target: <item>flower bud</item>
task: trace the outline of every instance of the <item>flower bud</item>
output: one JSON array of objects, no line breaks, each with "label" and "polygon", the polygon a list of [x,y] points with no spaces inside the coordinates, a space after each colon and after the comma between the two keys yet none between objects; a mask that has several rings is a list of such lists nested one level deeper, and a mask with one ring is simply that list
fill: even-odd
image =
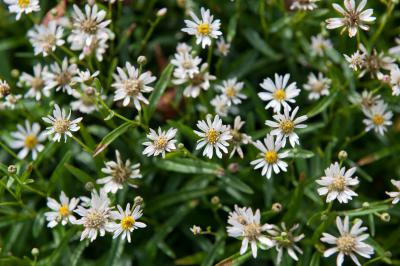
[{"label": "flower bud", "polygon": [[367,202],[363,202],[362,207],[365,208],[369,208],[370,206],[371,205]]},{"label": "flower bud", "polygon": [[12,69],[11,74],[12,77],[14,78],[18,78],[20,75],[20,71],[17,69]]},{"label": "flower bud", "polygon": [[193,234],[194,235],[198,235],[200,234],[202,230],[201,227],[194,225],[190,228],[190,230]]},{"label": "flower bud", "polygon": [[213,196],[211,199],[211,203],[215,205],[219,204],[220,202],[220,198],[217,196]]},{"label": "flower bud", "polygon": [[137,63],[140,65],[145,65],[147,62],[147,58],[144,56],[142,55],[137,58]]},{"label": "flower bud", "polygon": [[386,213],[382,213],[380,216],[380,219],[385,222],[389,222],[391,218],[390,214]]},{"label": "flower bud", "polygon": [[281,204],[277,202],[278,203],[274,203],[271,208],[271,210],[277,213],[281,212],[282,210],[282,206]]},{"label": "flower bud", "polygon": [[343,160],[347,159],[348,155],[346,151],[342,150],[341,150],[338,155],[339,160],[343,161]]},{"label": "flower bud", "polygon": [[134,204],[139,206],[143,204],[143,198],[140,196],[136,196],[134,199]]},{"label": "flower bud", "polygon": [[14,165],[9,165],[7,171],[8,169],[8,173],[11,174],[15,174],[17,171],[17,167]]},{"label": "flower bud", "polygon": [[37,248],[32,248],[31,252],[32,256],[34,256],[35,257],[39,255],[39,249]]},{"label": "flower bud", "polygon": [[92,191],[94,188],[94,184],[91,182],[87,182],[85,185],[85,189],[88,191]]},{"label": "flower bud", "polygon": [[158,9],[157,16],[160,17],[164,16],[167,12],[167,8],[161,8],[159,11]]},{"label": "flower bud", "polygon": [[228,165],[228,170],[232,173],[237,173],[239,169],[239,164],[237,163],[232,163]]}]

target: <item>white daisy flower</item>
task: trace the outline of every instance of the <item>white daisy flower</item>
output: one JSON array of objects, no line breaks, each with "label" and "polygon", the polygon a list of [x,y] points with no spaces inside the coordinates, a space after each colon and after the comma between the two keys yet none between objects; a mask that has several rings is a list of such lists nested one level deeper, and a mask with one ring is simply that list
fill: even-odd
[{"label": "white daisy flower", "polygon": [[357,71],[363,68],[365,59],[365,55],[360,53],[358,50],[356,52],[349,56],[345,54],[344,55],[344,56],[346,60],[349,64],[349,67],[355,71]]},{"label": "white daisy flower", "polygon": [[16,16],[16,20],[20,20],[22,13],[28,14],[32,12],[36,12],[40,11],[40,5],[39,0],[4,0],[5,3],[8,4],[9,12],[18,14]]},{"label": "white daisy flower", "polygon": [[176,67],[173,74],[175,78],[179,79],[183,79],[187,77],[192,78],[194,74],[198,74],[200,70],[199,68],[199,64],[200,64],[202,60],[201,58],[197,56],[193,57],[190,53],[186,52],[182,53],[183,52],[179,52],[174,54],[174,59],[171,60],[171,65],[172,63]]},{"label": "white daisy flower", "polygon": [[256,258],[257,256],[257,244],[259,243],[265,246],[269,247],[273,247],[273,242],[267,237],[262,233],[273,227],[269,224],[260,224],[260,212],[258,208],[254,214],[251,208],[245,208],[247,207],[240,208],[235,205],[235,210],[229,213],[228,222],[227,230],[228,236],[242,239],[242,244],[240,250],[240,254],[243,255],[247,250],[250,242],[253,257]]},{"label": "white daisy flower", "polygon": [[308,79],[307,83],[303,85],[303,88],[309,92],[308,98],[311,100],[318,100],[321,96],[328,95],[329,95],[329,91],[331,84],[332,81],[328,78],[324,77],[324,75],[320,72],[319,72],[317,77],[313,72],[308,75]]},{"label": "white daisy flower", "polygon": [[123,100],[123,106],[127,106],[132,100],[135,107],[139,112],[141,110],[141,106],[140,102],[143,102],[145,104],[149,104],[148,100],[144,97],[143,93],[147,93],[152,92],[154,88],[148,85],[155,81],[156,77],[152,76],[150,71],[145,72],[140,74],[138,69],[137,69],[128,62],[126,62],[126,72],[121,68],[117,66],[117,74],[113,74],[115,82],[110,86],[116,88],[114,99],[114,101],[118,101]]},{"label": "white daisy flower", "polygon": [[229,105],[234,104],[236,105],[241,103],[243,99],[247,99],[247,96],[242,93],[241,92],[243,88],[244,84],[243,82],[237,82],[237,78],[231,78],[233,79],[229,79],[222,82],[222,85],[217,85],[216,88],[218,90],[228,99],[228,103]]},{"label": "white daisy flower", "polygon": [[78,100],[70,102],[71,108],[71,109],[75,111],[79,111],[82,113],[89,114],[97,110],[96,99],[96,89],[90,86],[82,85],[82,91],[74,90],[72,92],[72,96]]},{"label": "white daisy flower", "polygon": [[111,20],[104,20],[106,16],[106,12],[103,10],[99,10],[97,5],[95,4],[91,6],[87,4],[85,7],[85,13],[82,12],[77,5],[73,5],[73,28],[68,38],[68,40],[72,45],[71,49],[76,50],[82,50],[86,46],[90,46],[94,40],[102,39],[105,40],[112,39],[114,35],[107,27],[111,22]]},{"label": "white daisy flower", "polygon": [[130,182],[143,176],[140,173],[140,163],[132,165],[130,160],[122,161],[120,154],[118,150],[115,151],[116,157],[116,161],[109,161],[105,163],[105,167],[100,170],[107,176],[97,180],[96,183],[104,185],[103,190],[107,193],[111,192],[111,193],[115,194],[119,189],[123,189],[125,184],[132,187],[137,187],[136,185]]},{"label": "white daisy flower", "polygon": [[225,41],[224,37],[221,37],[217,42],[217,51],[219,55],[223,56],[227,56],[229,54],[231,46],[231,43]]},{"label": "white daisy flower", "polygon": [[159,126],[158,131],[158,133],[154,130],[150,128],[150,132],[147,136],[147,137],[149,141],[144,142],[143,145],[147,147],[144,149],[143,154],[148,156],[158,156],[160,153],[164,159],[165,157],[165,153],[176,149],[175,143],[178,141],[175,138],[177,131],[177,129],[173,128],[169,128],[167,132],[163,131]]},{"label": "white daisy flower", "polygon": [[264,101],[268,101],[268,104],[266,105],[266,109],[273,108],[274,112],[279,112],[282,106],[286,107],[290,110],[292,109],[287,102],[295,103],[294,98],[299,95],[301,89],[297,89],[296,82],[291,83],[287,86],[291,74],[286,74],[282,76],[275,74],[275,82],[270,79],[271,78],[264,79],[263,83],[259,85],[268,92],[261,92],[257,95]]},{"label": "white daisy flower", "polygon": [[69,199],[62,190],[59,199],[60,203],[54,199],[50,197],[47,198],[47,205],[52,211],[44,213],[48,222],[47,227],[52,228],[61,223],[64,227],[69,221],[72,225],[77,221],[73,213],[79,203],[79,199],[75,198]]},{"label": "white daisy flower", "polygon": [[182,31],[187,33],[190,35],[196,35],[196,45],[201,43],[203,50],[207,45],[211,45],[212,38],[217,39],[223,33],[219,31],[221,23],[219,19],[213,20],[213,15],[210,15],[210,10],[205,10],[202,6],[201,11],[201,20],[192,12],[189,13],[193,21],[189,20],[185,20],[186,28],[183,28]]},{"label": "white daisy flower", "polygon": [[395,96],[399,96],[400,94],[400,70],[398,66],[397,66],[393,68],[392,68],[390,72],[390,82],[392,86],[392,95]]},{"label": "white daisy flower", "polygon": [[392,125],[392,121],[391,120],[393,116],[393,112],[386,110],[388,109],[387,104],[382,101],[378,101],[377,104],[368,109],[364,108],[362,110],[364,114],[367,118],[363,120],[363,122],[366,126],[366,130],[367,132],[371,130],[372,128],[377,133],[378,133],[383,136],[386,131],[388,126]]},{"label": "white daisy flower", "polygon": [[50,97],[50,91],[48,90],[44,90],[45,84],[44,80],[43,75],[44,72],[48,71],[47,66],[42,67],[40,63],[34,66],[33,71],[33,75],[23,72],[20,77],[19,82],[19,84],[29,87],[28,91],[25,95],[25,97],[29,98],[33,98],[37,101],[41,101],[42,95],[46,97]]},{"label": "white daisy flower", "polygon": [[298,257],[296,252],[302,255],[303,253],[299,246],[295,243],[303,239],[305,236],[304,234],[294,235],[294,231],[295,231],[299,228],[299,224],[295,224],[294,226],[287,230],[285,223],[281,222],[281,228],[275,225],[271,225],[272,228],[268,229],[267,231],[270,236],[272,241],[273,241],[273,245],[276,249],[278,253],[277,260],[278,266],[281,262],[284,250],[285,249],[291,258],[298,262]]},{"label": "white daisy flower", "polygon": [[11,89],[9,85],[6,80],[1,80],[0,78],[0,99],[4,97],[5,97],[11,93]]},{"label": "white daisy flower", "polygon": [[224,96],[226,95],[217,95],[217,96],[213,98],[210,102],[210,103],[215,109],[215,113],[222,117],[226,117],[228,115],[229,107],[229,101],[227,97]]},{"label": "white daisy flower", "polygon": [[130,208],[130,204],[128,203],[124,211],[121,206],[117,205],[118,211],[112,211],[110,216],[113,221],[107,225],[107,230],[113,233],[113,239],[114,239],[121,235],[123,240],[127,239],[130,244],[131,241],[131,232],[135,229],[141,228],[145,228],[147,226],[144,222],[140,222],[137,220],[143,216],[141,208],[140,210],[140,205],[135,207],[133,210]]},{"label": "white daisy flower", "polygon": [[363,60],[362,70],[357,77],[362,78],[366,73],[370,73],[371,77],[376,78],[380,80],[384,77],[383,70],[390,71],[394,66],[396,68],[395,59],[389,56],[387,56],[382,52],[378,53],[376,49],[372,49],[370,53],[363,44],[359,44],[359,48],[363,54],[364,62]]},{"label": "white daisy flower", "polygon": [[369,92],[366,90],[364,90],[361,94],[357,93],[354,94],[350,96],[349,97],[350,102],[351,102],[356,105],[361,105],[361,107],[367,110],[371,108],[373,106],[377,104],[381,97],[380,95],[374,95],[373,92]]},{"label": "white daisy flower", "polygon": [[18,158],[23,159],[27,156],[29,152],[32,152],[32,159],[35,160],[38,154],[44,149],[44,145],[40,144],[46,139],[46,135],[44,132],[40,132],[40,125],[37,123],[30,124],[28,121],[25,121],[25,127],[21,125],[17,125],[18,131],[12,132],[11,135],[14,139],[10,144],[10,147],[14,149],[21,149],[21,151],[17,154]]},{"label": "white daisy flower", "polygon": [[56,62],[51,65],[49,71],[44,72],[43,75],[45,83],[45,90],[55,89],[55,91],[60,91],[65,92],[71,95],[73,90],[71,86],[74,84],[74,77],[77,72],[77,64],[68,64],[68,60],[65,56],[61,66]]},{"label": "white daisy flower", "polygon": [[271,176],[273,170],[277,175],[281,170],[286,173],[288,164],[281,159],[285,158],[289,155],[287,151],[283,152],[279,152],[282,146],[281,141],[277,138],[275,141],[273,135],[269,134],[264,139],[264,144],[258,139],[253,145],[262,152],[259,155],[263,157],[250,162],[251,165],[255,165],[254,169],[262,168],[261,174],[269,179]]},{"label": "white daisy flower", "polygon": [[372,246],[363,242],[369,237],[369,234],[364,234],[362,233],[368,229],[367,227],[361,227],[362,223],[362,219],[357,219],[354,225],[349,229],[349,217],[347,216],[343,219],[343,223],[339,216],[336,219],[336,223],[340,236],[336,237],[332,235],[327,233],[323,233],[322,235],[321,241],[335,246],[324,251],[324,257],[328,257],[335,253],[339,253],[337,257],[336,264],[337,266],[341,266],[344,261],[344,256],[350,256],[350,257],[356,265],[361,266],[361,265],[356,256],[356,254],[369,259],[374,252],[374,250]]},{"label": "white daisy flower", "polygon": [[5,98],[4,106],[7,108],[11,108],[9,109],[13,110],[18,102],[22,97],[22,95],[16,94],[17,95],[12,94],[8,94]]},{"label": "white daisy flower", "polygon": [[229,153],[227,148],[229,145],[228,140],[232,139],[229,127],[222,124],[222,121],[217,114],[213,120],[211,115],[207,115],[206,121],[202,120],[198,121],[197,126],[202,132],[194,130],[195,134],[202,138],[197,141],[196,151],[206,146],[203,151],[203,156],[206,156],[211,159],[213,156],[214,148],[218,158],[222,158],[222,153]]},{"label": "white daisy flower", "polygon": [[103,56],[106,51],[108,48],[108,39],[100,38],[94,36],[91,41],[90,44],[84,43],[83,45],[75,42],[71,44],[71,50],[73,50],[77,51],[81,50],[81,52],[79,55],[79,59],[82,60],[89,57],[93,55],[99,62],[103,61]]},{"label": "white daisy flower", "polygon": [[70,119],[71,115],[71,109],[68,114],[68,116],[65,110],[60,108],[56,103],[53,112],[53,116],[49,115],[46,117],[42,117],[43,121],[52,125],[47,128],[46,135],[54,135],[52,140],[59,143],[63,135],[65,143],[67,139],[67,136],[72,137],[72,132],[77,132],[80,128],[78,124],[82,121],[83,117],[80,117],[71,121]]},{"label": "white daisy flower", "polygon": [[184,97],[190,97],[194,98],[198,97],[202,89],[206,91],[210,88],[210,81],[216,79],[216,77],[212,75],[207,71],[208,67],[208,63],[203,63],[200,69],[200,72],[193,75],[193,77],[189,77],[187,76],[182,78],[180,77],[175,76],[175,80],[173,82],[174,84],[179,85],[185,84],[185,88],[183,92]]},{"label": "white daisy flower", "polygon": [[391,182],[396,188],[399,191],[391,192],[386,192],[386,194],[390,196],[392,199],[393,197],[392,204],[397,204],[400,200],[400,180],[396,180],[398,181],[392,179]]},{"label": "white daisy flower", "polygon": [[236,116],[234,120],[234,124],[233,128],[230,129],[230,133],[232,136],[231,142],[233,147],[232,151],[230,154],[230,158],[232,158],[236,151],[241,158],[243,158],[244,157],[243,152],[241,146],[242,144],[246,145],[251,141],[251,137],[245,134],[240,132],[240,128],[241,129],[245,123],[245,122],[241,120],[240,116]]},{"label": "white daisy flower", "polygon": [[326,51],[327,50],[333,47],[332,44],[332,43],[329,39],[325,39],[322,35],[323,34],[319,34],[315,36],[312,36],[311,39],[311,43],[312,53],[314,54],[322,57]]},{"label": "white daisy flower", "polygon": [[89,69],[84,70],[80,70],[78,68],[76,74],[78,75],[74,77],[74,82],[79,83],[85,83],[93,81],[100,73],[100,71],[95,71],[92,75]]},{"label": "white daisy flower", "polygon": [[354,0],[344,0],[344,5],[346,9],[345,11],[341,6],[336,3],[332,4],[334,9],[344,16],[343,18],[331,18],[326,20],[328,30],[329,29],[334,29],[345,26],[344,27],[341,33],[348,30],[349,34],[349,37],[353,37],[357,34],[358,28],[360,28],[366,31],[369,30],[369,26],[367,24],[371,22],[375,21],[376,18],[372,16],[373,12],[373,9],[368,9],[363,11],[363,10],[367,3],[367,0],[362,0],[357,8]]},{"label": "white daisy flower", "polygon": [[290,7],[291,10],[301,10],[305,11],[310,10],[310,11],[315,9],[317,8],[317,4],[316,3],[320,0],[294,0],[294,1]]},{"label": "white daisy flower", "polygon": [[308,125],[300,124],[309,118],[305,115],[295,118],[295,117],[299,109],[298,105],[292,112],[291,115],[288,108],[284,107],[284,114],[278,113],[272,116],[275,121],[267,120],[265,124],[276,129],[273,129],[269,134],[276,136],[281,141],[282,147],[286,147],[286,139],[289,138],[290,145],[293,147],[300,144],[298,135],[293,131],[297,128],[304,128]]},{"label": "white daisy flower", "polygon": [[91,193],[90,206],[86,208],[82,206],[78,206],[75,212],[82,217],[74,222],[76,224],[83,225],[84,229],[81,235],[80,241],[86,238],[90,239],[91,242],[97,238],[97,235],[104,236],[109,222],[110,213],[111,209],[109,206],[110,202],[105,191],[100,190],[100,194],[95,190]]},{"label": "white daisy flower", "polygon": [[55,52],[57,46],[61,46],[66,42],[62,39],[64,30],[63,27],[57,25],[57,23],[53,20],[46,25],[45,24],[35,25],[33,29],[29,30],[27,34],[28,38],[34,49],[34,54],[37,55],[41,54],[46,57],[51,53]]},{"label": "white daisy flower", "polygon": [[358,185],[359,181],[357,177],[353,178],[352,177],[356,170],[356,167],[351,168],[346,171],[345,167],[340,167],[339,162],[334,162],[336,163],[330,165],[325,171],[325,176],[321,177],[321,179],[315,181],[323,187],[318,188],[318,195],[327,195],[326,202],[331,202],[336,199],[341,203],[348,203],[348,201],[352,199],[353,196],[359,195],[353,191],[350,187]]},{"label": "white daisy flower", "polygon": [[192,51],[192,47],[191,46],[186,44],[187,43],[178,43],[177,47],[176,48],[176,52],[179,53],[190,53]]}]

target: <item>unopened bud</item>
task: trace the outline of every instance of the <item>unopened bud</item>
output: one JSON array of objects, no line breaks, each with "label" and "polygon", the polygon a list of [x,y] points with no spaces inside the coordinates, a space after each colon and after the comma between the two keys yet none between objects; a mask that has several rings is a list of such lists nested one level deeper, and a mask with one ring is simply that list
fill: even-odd
[{"label": "unopened bud", "polygon": [[20,75],[20,71],[17,69],[13,69],[11,72],[11,76],[14,78],[18,78]]},{"label": "unopened bud", "polygon": [[281,212],[282,210],[282,205],[279,203],[274,203],[271,208],[272,210],[273,211],[277,213]]},{"label": "unopened bud", "polygon": [[140,65],[145,65],[147,62],[147,58],[144,56],[142,55],[137,58],[137,63]]},{"label": "unopened bud", "polygon": [[183,149],[184,148],[184,144],[182,143],[180,143],[177,145],[178,149]]},{"label": "unopened bud", "polygon": [[370,206],[371,205],[367,202],[363,202],[362,207],[365,208],[369,208]]},{"label": "unopened bud", "polygon": [[92,191],[94,188],[94,184],[91,182],[87,182],[85,185],[85,189],[88,191]]},{"label": "unopened bud", "polygon": [[386,213],[382,213],[380,216],[381,220],[385,222],[389,222],[391,218],[390,214]]},{"label": "unopened bud", "polygon": [[229,163],[228,170],[232,173],[237,173],[239,169],[239,164],[237,163],[231,163],[230,165]]},{"label": "unopened bud", "polygon": [[36,257],[37,256],[39,255],[39,249],[37,248],[33,248],[31,251],[32,256]]},{"label": "unopened bud", "polygon": [[143,198],[140,196],[136,196],[134,199],[134,204],[137,205],[142,205],[143,203]]},{"label": "unopened bud", "polygon": [[167,12],[167,8],[161,8],[159,11],[158,9],[157,16],[160,17],[164,16]]},{"label": "unopened bud", "polygon": [[220,198],[217,196],[213,196],[211,199],[211,203],[215,205],[219,204],[220,202]]},{"label": "unopened bud", "polygon": [[342,150],[341,150],[338,155],[339,160],[343,161],[343,160],[347,159],[348,155],[346,151]]},{"label": "unopened bud", "polygon": [[15,174],[17,171],[17,167],[14,165],[9,165],[7,171],[8,169],[8,173],[11,174]]}]

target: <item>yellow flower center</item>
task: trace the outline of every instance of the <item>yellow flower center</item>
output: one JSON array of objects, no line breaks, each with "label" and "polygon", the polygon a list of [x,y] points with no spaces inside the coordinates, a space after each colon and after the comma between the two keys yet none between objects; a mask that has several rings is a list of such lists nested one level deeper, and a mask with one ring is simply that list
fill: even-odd
[{"label": "yellow flower center", "polygon": [[70,124],[69,120],[61,119],[57,119],[54,123],[53,127],[55,132],[61,134],[65,133],[69,128]]},{"label": "yellow flower center", "polygon": [[372,122],[376,125],[378,126],[383,124],[384,122],[384,117],[382,115],[376,114],[372,117]]},{"label": "yellow flower center", "polygon": [[44,84],[43,78],[42,80],[40,77],[36,77],[32,79],[31,84],[32,88],[36,91],[40,91],[42,88]]},{"label": "yellow flower center", "polygon": [[265,159],[269,164],[273,164],[276,163],[277,159],[278,159],[277,152],[275,151],[267,151],[265,154]]},{"label": "yellow flower center", "polygon": [[208,23],[202,23],[198,25],[197,28],[197,32],[203,35],[208,35],[210,32],[210,27]]},{"label": "yellow flower center", "polygon": [[139,93],[142,86],[140,81],[136,79],[131,80],[130,78],[130,80],[126,80],[124,84],[124,88],[126,93],[131,96],[137,96]]},{"label": "yellow flower center", "polygon": [[292,132],[294,128],[294,124],[293,121],[289,120],[285,120],[280,122],[280,129],[286,134],[288,134]]},{"label": "yellow flower center", "polygon": [[218,141],[219,135],[219,131],[218,133],[215,129],[211,129],[207,132],[206,136],[209,143],[214,144]]},{"label": "yellow flower center", "polygon": [[30,1],[31,0],[18,0],[18,4],[21,8],[25,8],[29,5]]},{"label": "yellow flower center", "polygon": [[62,205],[59,209],[59,214],[64,217],[69,215],[69,210],[67,205]]},{"label": "yellow flower center", "polygon": [[9,95],[11,90],[10,91],[10,87],[6,84],[0,84],[0,97],[3,97]]},{"label": "yellow flower center", "polygon": [[341,191],[345,191],[344,190],[346,186],[346,182],[344,177],[342,176],[336,176],[338,177],[334,177],[333,181],[329,186],[329,190]]},{"label": "yellow flower center", "polygon": [[230,98],[234,97],[236,94],[236,90],[232,87],[228,87],[226,90],[226,95]]},{"label": "yellow flower center", "polygon": [[121,226],[124,230],[128,230],[133,227],[133,226],[135,223],[135,219],[131,216],[125,216],[121,221]]},{"label": "yellow flower center", "polygon": [[356,242],[354,237],[348,234],[346,234],[337,238],[336,243],[337,246],[339,250],[340,251],[347,255],[351,253],[354,250]]},{"label": "yellow flower center", "polygon": [[27,148],[32,149],[36,146],[38,142],[36,136],[34,135],[28,135],[25,139],[24,143]]},{"label": "yellow flower center", "polygon": [[255,223],[251,223],[251,224],[246,225],[243,231],[243,236],[248,238],[250,241],[255,240],[256,240],[259,235],[260,237],[261,229],[260,225]]},{"label": "yellow flower center", "polygon": [[281,101],[285,99],[286,98],[286,94],[284,90],[282,89],[277,89],[274,93],[274,95],[273,95],[276,100]]},{"label": "yellow flower center", "polygon": [[167,143],[167,139],[164,137],[162,136],[160,137],[154,141],[154,145],[156,149],[161,150],[159,149],[164,149]]}]

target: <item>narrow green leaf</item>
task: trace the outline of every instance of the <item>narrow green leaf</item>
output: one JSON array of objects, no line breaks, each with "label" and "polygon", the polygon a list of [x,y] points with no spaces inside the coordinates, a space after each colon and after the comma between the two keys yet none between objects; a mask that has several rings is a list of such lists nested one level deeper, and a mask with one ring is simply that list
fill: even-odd
[{"label": "narrow green leaf", "polygon": [[246,254],[240,255],[239,252],[215,264],[215,266],[237,266],[241,265],[247,261],[251,256],[251,253],[249,252],[244,253]]},{"label": "narrow green leaf", "polygon": [[171,63],[165,67],[160,77],[154,88],[154,90],[151,95],[149,99],[149,104],[148,106],[145,110],[145,117],[146,121],[150,121],[149,120],[152,116],[155,110],[159,100],[167,87],[170,81],[171,77],[174,67]]},{"label": "narrow green leaf", "polygon": [[95,181],[93,177],[92,177],[88,174],[80,169],[73,166],[69,164],[66,164],[64,165],[67,170],[81,182],[84,184],[85,184],[88,182],[93,182]]},{"label": "narrow green leaf", "polygon": [[74,247],[73,253],[69,256],[70,262],[69,264],[70,266],[74,266],[78,265],[79,261],[80,258],[84,250],[89,244],[89,240],[88,239],[84,239],[86,240],[81,241],[75,249]]},{"label": "narrow green leaf", "polygon": [[129,128],[130,127],[136,125],[132,122],[125,122],[118,127],[113,130],[106,135],[97,146],[94,152],[93,157],[97,156],[99,154],[105,150],[108,146],[120,136],[126,132]]},{"label": "narrow green leaf", "polygon": [[207,252],[207,255],[201,265],[202,266],[212,266],[219,255],[223,254],[224,250],[225,242],[223,237],[219,237],[214,245],[210,247],[209,252]]},{"label": "narrow green leaf", "polygon": [[338,94],[338,91],[334,91],[336,92],[332,92],[329,96],[327,96],[317,103],[307,114],[307,115],[309,118],[317,115],[322,112],[328,107],[329,107],[332,102],[334,101]]},{"label": "narrow green leaf", "polygon": [[220,173],[221,169],[223,170],[223,168],[216,164],[203,161],[186,158],[174,158],[170,159],[166,159],[157,161],[156,167],[164,170],[176,172],[188,174],[205,174],[216,175]]},{"label": "narrow green leaf", "polygon": [[314,157],[315,154],[311,151],[303,149],[297,148],[293,148],[295,149],[288,150],[288,158],[301,158],[306,159]]},{"label": "narrow green leaf", "polygon": [[119,260],[123,252],[124,248],[125,240],[121,240],[123,239],[120,237],[112,240],[111,248],[108,256],[106,265],[113,266],[118,265]]},{"label": "narrow green leaf", "polygon": [[248,42],[257,50],[262,53],[268,58],[274,60],[279,60],[282,56],[280,55],[269,46],[267,44],[254,29],[247,29],[244,31],[244,35]]},{"label": "narrow green leaf", "polygon": [[343,211],[338,212],[338,215],[345,216],[362,216],[371,214],[379,212],[387,211],[390,207],[390,205],[380,205],[376,206],[371,206],[368,208],[364,209],[362,208],[353,210]]}]

